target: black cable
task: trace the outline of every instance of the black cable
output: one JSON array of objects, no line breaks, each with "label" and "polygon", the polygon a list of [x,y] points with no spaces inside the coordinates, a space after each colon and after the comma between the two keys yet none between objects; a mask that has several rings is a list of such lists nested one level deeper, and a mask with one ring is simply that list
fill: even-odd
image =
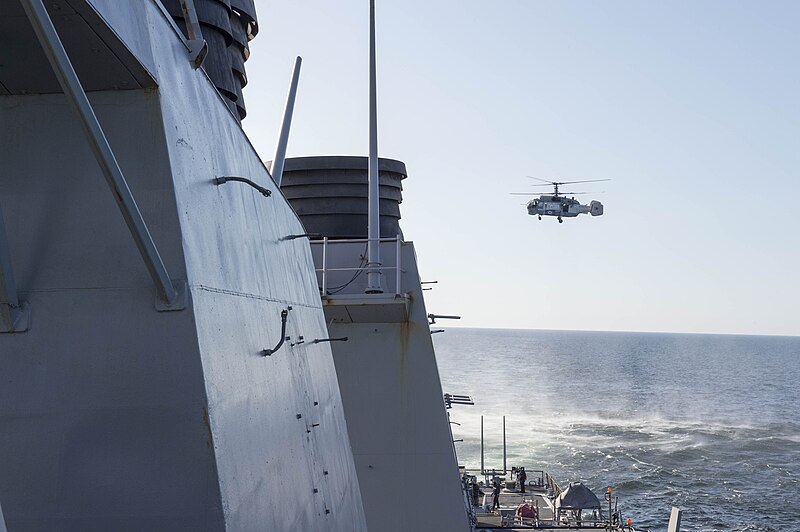
[{"label": "black cable", "polygon": [[218,186],[225,183],[232,181],[241,182],[249,185],[254,188],[265,197],[269,197],[272,194],[270,190],[257,184],[251,180],[243,177],[233,176],[225,176],[221,177],[218,177],[213,180],[214,184]]},{"label": "black cable", "polygon": [[265,356],[270,356],[279,350],[284,343],[286,339],[286,325],[288,316],[288,312],[293,308],[290,306],[285,309],[281,311],[281,333],[280,340],[274,348],[270,349],[264,349],[261,353]]},{"label": "black cable", "polygon": [[364,252],[361,256],[361,261],[357,271],[355,273],[351,279],[344,284],[327,290],[325,295],[334,295],[340,292],[346,288],[356,280],[364,271],[367,264],[367,258],[368,242],[365,246]]}]

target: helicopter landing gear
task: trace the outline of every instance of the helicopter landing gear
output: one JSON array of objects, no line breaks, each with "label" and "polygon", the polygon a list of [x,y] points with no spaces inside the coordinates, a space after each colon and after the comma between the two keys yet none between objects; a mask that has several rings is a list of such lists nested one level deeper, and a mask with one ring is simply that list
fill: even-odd
[{"label": "helicopter landing gear", "polygon": [[558,221],[559,223],[563,223],[563,221],[561,217],[558,217]]},{"label": "helicopter landing gear", "polygon": [[539,215],[538,218],[540,221],[542,219],[541,215]]}]

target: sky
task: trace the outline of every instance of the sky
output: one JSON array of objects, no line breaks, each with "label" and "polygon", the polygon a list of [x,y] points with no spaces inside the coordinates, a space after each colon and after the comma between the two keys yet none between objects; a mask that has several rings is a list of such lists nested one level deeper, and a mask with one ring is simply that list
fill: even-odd
[{"label": "sky", "polygon": [[[423,279],[440,281],[425,297],[428,312],[461,315],[458,326],[504,328],[800,335],[800,2],[716,0],[586,2],[519,0],[377,1],[379,155],[405,161],[409,175],[404,183],[401,224],[406,239],[414,242]],[[247,68],[245,131],[266,161],[272,159],[295,56],[304,57],[287,156],[368,154],[368,0],[256,0],[260,27]],[[593,192],[578,199],[603,201],[604,216],[536,220],[512,192],[541,192],[526,175],[555,180],[612,179],[580,186]]]}]

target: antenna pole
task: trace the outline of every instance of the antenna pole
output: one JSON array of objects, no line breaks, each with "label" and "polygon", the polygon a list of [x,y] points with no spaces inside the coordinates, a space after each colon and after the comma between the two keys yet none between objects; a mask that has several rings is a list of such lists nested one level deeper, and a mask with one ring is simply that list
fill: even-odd
[{"label": "antenna pole", "polygon": [[507,474],[507,463],[506,459],[507,457],[506,434],[506,416],[503,416],[503,465],[504,475]]},{"label": "antenna pole", "polygon": [[379,189],[377,130],[376,62],[375,41],[375,0],[370,0],[370,23],[369,86],[369,148],[368,171],[368,246],[367,269],[367,293],[384,293],[381,285],[380,230]]},{"label": "antenna pole", "polygon": [[482,414],[481,419],[481,474],[485,476],[484,457],[484,417]]},{"label": "antenna pole", "polygon": [[273,179],[278,187],[281,184],[291,123],[293,114],[302,59],[299,55],[295,63],[289,90],[287,97],[283,120],[272,164],[271,171]]}]

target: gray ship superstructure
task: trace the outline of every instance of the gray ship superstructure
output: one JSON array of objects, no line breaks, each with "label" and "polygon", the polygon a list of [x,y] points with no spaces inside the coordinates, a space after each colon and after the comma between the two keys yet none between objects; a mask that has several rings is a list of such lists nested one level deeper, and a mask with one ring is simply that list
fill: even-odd
[{"label": "gray ship superstructure", "polygon": [[282,188],[310,233],[316,233],[311,243],[318,281],[331,337],[334,358],[369,529],[378,531],[435,530],[466,530],[470,527],[443,396],[413,243],[404,240],[399,224],[402,181],[407,175],[404,163],[389,159],[378,160],[380,200],[380,291],[370,290],[367,274],[368,162],[367,157],[338,157],[305,157],[286,160]]},{"label": "gray ship superstructure", "polygon": [[[45,5],[39,0],[0,0],[0,202],[4,224],[0,238],[0,461],[0,503],[8,530],[366,530],[366,521],[331,349],[326,325],[308,240],[290,237],[306,232],[240,128],[243,105],[235,89],[226,91],[205,67],[196,68],[202,58],[242,52],[234,36],[213,37],[218,28],[204,16],[223,13],[252,31],[255,22],[235,3],[195,0],[186,23],[208,40],[189,39],[176,24],[173,12],[156,0],[48,0]],[[78,75],[53,75],[65,56]],[[285,342],[271,357],[263,354],[282,340],[282,334],[306,343]],[[37,35],[28,20],[35,19],[45,29]],[[79,93],[63,93],[80,79]],[[58,32],[47,33],[50,19]]]}]

